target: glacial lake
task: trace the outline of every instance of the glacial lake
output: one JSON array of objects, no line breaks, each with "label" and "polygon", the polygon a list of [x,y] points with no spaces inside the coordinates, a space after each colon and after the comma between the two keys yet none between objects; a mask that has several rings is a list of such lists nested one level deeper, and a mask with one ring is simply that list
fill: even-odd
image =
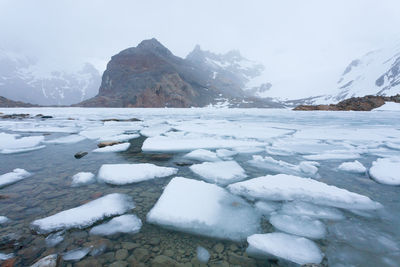
[{"label": "glacial lake", "polygon": [[[378,159],[389,159],[400,164],[400,112],[381,111],[363,112],[296,112],[288,110],[260,109],[196,109],[40,108],[0,108],[0,116],[8,114],[30,114],[29,117],[0,118],[0,176],[24,168],[31,176],[0,188],[0,215],[9,219],[0,225],[0,255],[6,255],[15,260],[15,266],[29,266],[47,255],[56,254],[63,258],[60,266],[297,266],[292,257],[297,251],[277,251],[279,255],[245,252],[249,245],[246,238],[235,236],[237,229],[258,228],[254,234],[282,232],[295,237],[304,236],[318,248],[322,266],[400,266],[400,186],[386,184],[371,176],[369,170]],[[167,207],[178,216],[172,219],[148,221],[147,216],[157,203],[161,205],[160,195],[175,176],[212,184],[212,173],[224,174],[224,169],[207,169],[205,177],[193,171],[190,166],[207,162],[235,161],[244,170],[245,176],[215,185],[224,194],[237,198],[256,219],[257,225],[246,225],[246,221],[236,217],[212,220],[208,217],[203,226],[195,220],[184,225],[177,218],[180,213],[172,207]],[[121,193],[130,197],[136,207],[123,213],[135,215],[143,222],[139,232],[96,235],[88,233],[93,227],[110,221],[115,215],[106,216],[85,227],[69,227],[49,233],[42,233],[32,226],[32,222],[85,204],[112,193]],[[279,188],[278,199],[259,199],[246,193],[237,195],[229,185],[264,176],[270,177],[281,174],[310,179],[367,197],[369,202],[360,208],[351,196],[335,195],[324,196],[317,187],[315,195],[295,195],[283,185]],[[285,229],[285,220],[272,224],[271,216],[282,214],[296,218],[300,214],[284,213],[283,205],[305,202],[342,214],[340,219],[327,219],[314,214],[306,220],[318,221],[325,231],[322,237],[314,238],[306,237],[311,227],[299,225],[296,234]],[[148,163],[163,167],[177,168],[175,174],[157,178],[147,175],[142,181],[122,184],[105,183],[97,177],[103,164],[133,164]],[[97,144],[104,140],[119,139],[130,144],[126,151],[96,153]],[[92,172],[95,176],[93,182],[72,187],[72,177],[79,172]],[[365,171],[344,170],[338,167],[343,163],[356,161],[365,167]],[[223,222],[236,229],[222,237],[211,228],[224,229]],[[197,251],[199,247],[206,249],[210,257],[207,263],[201,263]],[[275,208],[269,213],[258,210],[256,204],[260,200]],[[65,255],[74,250],[86,255],[80,259],[70,260]],[[56,232],[62,237],[56,245],[49,244],[49,235]],[[201,152],[199,157],[186,157],[187,153],[203,148],[212,154]],[[78,142],[50,142],[72,135]],[[206,191],[195,197],[204,197],[204,206],[211,202]],[[78,160],[73,156],[81,150],[89,153]],[[202,211],[194,211],[190,215],[201,220]],[[191,205],[192,198],[189,192],[180,192],[188,196],[187,205]],[[236,202],[231,202],[232,214],[242,214],[235,212]],[[32,136],[42,136],[35,139],[16,140]],[[118,175],[111,174],[110,179],[119,179]],[[227,204],[212,203],[220,208]],[[208,155],[214,155],[216,159],[207,159]],[[283,239],[279,246],[286,247]],[[73,214],[67,220],[75,220]],[[52,117],[35,116],[39,114]],[[168,209],[162,213],[168,215]]]}]

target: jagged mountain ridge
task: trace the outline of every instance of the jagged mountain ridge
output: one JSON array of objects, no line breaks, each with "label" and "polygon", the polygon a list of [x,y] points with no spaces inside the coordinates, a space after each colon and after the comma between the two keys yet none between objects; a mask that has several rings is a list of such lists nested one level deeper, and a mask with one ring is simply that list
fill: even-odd
[{"label": "jagged mountain ridge", "polygon": [[392,46],[388,46],[384,48],[370,52],[358,59],[353,60],[345,69],[337,83],[337,88],[330,94],[316,98],[311,101],[315,104],[336,103],[352,97],[360,97],[368,95],[389,96],[393,96],[400,93],[400,44]]},{"label": "jagged mountain ridge", "polygon": [[237,62],[245,60],[236,52],[231,52],[225,55],[217,55],[207,51],[202,51],[198,46],[184,59],[176,56],[154,38],[149,40],[144,40],[136,47],[132,47],[124,50],[111,58],[103,75],[99,93],[96,97],[83,102],[77,105],[83,106],[130,107],[200,107],[217,104],[222,101],[232,101],[232,106],[241,107],[243,102],[247,107],[250,102],[259,107],[277,107],[282,106],[268,99],[263,100],[250,98],[243,88],[246,81],[246,76],[253,75],[260,66],[243,70]]},{"label": "jagged mountain ridge", "polygon": [[80,102],[96,95],[100,84],[100,74],[91,64],[86,63],[78,70],[73,72],[69,71],[55,70],[44,73],[36,59],[8,51],[0,50],[0,95],[16,101],[20,101],[42,105],[68,105]]}]

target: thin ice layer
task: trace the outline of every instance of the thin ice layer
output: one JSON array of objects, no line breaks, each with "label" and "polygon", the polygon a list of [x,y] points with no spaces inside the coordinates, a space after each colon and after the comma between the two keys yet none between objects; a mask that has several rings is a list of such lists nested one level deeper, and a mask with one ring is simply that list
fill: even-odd
[{"label": "thin ice layer", "polygon": [[15,183],[28,177],[32,174],[23,169],[18,168],[16,169],[15,169],[11,172],[0,175],[0,188],[4,187],[11,184]]},{"label": "thin ice layer", "polygon": [[92,228],[89,233],[93,235],[105,235],[103,236],[112,235],[118,233],[127,233],[131,234],[138,233],[142,227],[142,223],[140,219],[135,215],[129,214],[125,214],[127,215],[123,215],[116,217],[115,217],[108,222],[99,225]]},{"label": "thin ice layer", "polygon": [[232,193],[244,196],[251,199],[270,200],[277,201],[288,200],[293,200],[311,202],[317,204],[337,207],[351,209],[376,209],[381,207],[381,205],[367,197],[359,194],[314,180],[310,178],[304,178],[296,176],[281,174],[276,175],[268,175],[229,185],[228,188]]},{"label": "thin ice layer", "polygon": [[72,177],[72,180],[71,185],[74,186],[79,186],[81,185],[93,183],[95,180],[95,176],[93,173],[89,172],[80,172],[76,174]]},{"label": "thin ice layer", "polygon": [[185,155],[184,154],[184,158],[202,161],[209,161],[211,162],[216,161],[220,161],[220,159],[215,152],[212,152],[208,150],[202,149],[197,149]]},{"label": "thin ice layer", "polygon": [[380,183],[386,184],[389,185],[400,185],[400,158],[396,157],[397,158],[380,158],[375,161],[372,163],[372,167],[370,168],[369,173],[373,179]]},{"label": "thin ice layer", "polygon": [[128,150],[130,146],[130,143],[126,142],[127,143],[123,143],[110,146],[107,146],[93,150],[93,152],[98,153],[116,152],[122,152]]},{"label": "thin ice layer", "polygon": [[41,234],[43,234],[66,229],[77,228],[82,229],[90,226],[96,222],[105,218],[111,217],[116,215],[120,215],[134,208],[135,206],[131,197],[125,194],[113,193],[102,197],[75,208],[66,210],[45,218],[36,220],[31,224],[32,228]]},{"label": "thin ice layer", "polygon": [[196,164],[189,167],[195,173],[200,176],[205,180],[209,182],[216,183],[224,185],[242,180],[247,177],[243,168],[235,161],[223,161],[219,162],[205,162],[201,164]]},{"label": "thin ice layer", "polygon": [[247,238],[249,245],[246,251],[249,255],[263,256],[274,259],[279,259],[303,265],[303,264],[312,263],[319,264],[322,260],[323,256],[317,245],[312,241],[303,237],[300,237],[283,233],[271,233],[267,234],[255,234]]},{"label": "thin ice layer", "polygon": [[161,167],[153,164],[147,163],[142,163],[138,164],[106,164],[102,165],[98,173],[98,180],[110,184],[120,185],[134,183],[157,178],[166,177],[177,173],[178,169],[170,167]]},{"label": "thin ice layer", "polygon": [[239,197],[232,195],[222,188],[216,185],[181,177],[177,177],[172,179],[155,205],[150,211],[147,216],[147,221],[156,224],[172,229],[196,234],[219,238],[234,240],[243,240],[248,236],[259,231],[259,215],[252,207]]},{"label": "thin ice layer", "polygon": [[280,160],[276,160],[269,156],[263,157],[259,155],[254,155],[252,160],[248,161],[251,165],[256,167],[272,171],[276,173],[283,173],[295,175],[303,175],[301,174],[313,175],[317,174],[318,170],[314,162],[303,161],[298,165],[293,164]]},{"label": "thin ice layer", "polygon": [[284,214],[295,215],[301,216],[301,215],[315,218],[331,220],[341,220],[345,218],[342,212],[335,208],[331,207],[326,207],[320,206],[310,203],[298,201],[289,202],[284,204],[279,212]]},{"label": "thin ice layer", "polygon": [[284,232],[313,239],[323,239],[326,235],[326,227],[321,221],[313,219],[309,217],[305,216],[294,216],[283,214],[273,214],[270,218],[270,223],[277,229]]},{"label": "thin ice layer", "polygon": [[85,137],[78,135],[70,135],[68,136],[62,137],[45,141],[46,143],[61,144],[71,144],[80,142],[86,139]]}]

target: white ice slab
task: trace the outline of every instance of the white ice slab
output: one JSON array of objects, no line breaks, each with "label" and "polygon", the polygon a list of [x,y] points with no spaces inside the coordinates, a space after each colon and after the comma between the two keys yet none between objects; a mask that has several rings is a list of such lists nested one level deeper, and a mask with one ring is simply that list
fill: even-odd
[{"label": "white ice slab", "polygon": [[252,207],[240,198],[229,193],[224,189],[215,185],[191,179],[177,177],[172,179],[155,205],[150,211],[147,216],[147,221],[156,224],[172,229],[207,236],[233,240],[243,240],[248,236],[259,231],[259,216]]},{"label": "white ice slab", "polygon": [[385,104],[377,108],[373,109],[373,111],[400,111],[400,103],[392,102],[386,102]]},{"label": "white ice slab", "polygon": [[160,124],[158,125],[150,125],[149,127],[145,128],[140,131],[140,134],[147,137],[151,137],[158,136],[171,130],[173,128],[169,125],[165,124]]},{"label": "white ice slab", "polygon": [[71,185],[74,187],[87,184],[94,183],[95,181],[95,176],[93,173],[89,172],[79,172],[72,177],[72,180]]},{"label": "white ice slab", "polygon": [[256,234],[248,237],[247,239],[249,246],[246,251],[249,255],[264,256],[268,258],[277,259],[292,262],[301,265],[309,263],[313,263],[318,264],[322,261],[323,255],[317,245],[312,241],[303,237],[300,237],[283,233],[271,233],[267,234]]},{"label": "white ice slab", "polygon": [[304,156],[303,157],[309,160],[327,160],[344,159],[342,160],[351,159],[356,159],[361,157],[359,153],[353,152],[347,151],[349,152],[343,151],[334,151],[330,152],[327,152],[319,154],[308,155]]},{"label": "white ice slab", "polygon": [[215,152],[212,152],[208,150],[202,149],[197,149],[185,155],[184,154],[184,158],[202,161],[209,161],[211,162],[216,161],[220,161],[220,159],[216,154]]},{"label": "white ice slab", "polygon": [[279,204],[275,202],[258,201],[255,203],[255,207],[261,214],[265,215],[269,215],[275,211],[280,207],[280,204]]},{"label": "white ice slab", "polygon": [[64,235],[63,237],[64,231],[59,231],[61,232],[58,232],[51,234],[46,237],[45,242],[47,247],[54,247],[60,243],[64,240]]},{"label": "white ice slab", "polygon": [[0,216],[0,225],[3,224],[7,223],[9,220],[6,216]]},{"label": "white ice slab", "polygon": [[187,138],[173,138],[169,136],[157,136],[148,138],[143,142],[142,150],[146,152],[163,152],[186,151],[190,151],[198,149],[212,149],[223,148],[246,147],[250,147],[265,146],[265,144],[257,141],[252,141],[232,139],[214,138],[209,137]]},{"label": "white ice slab", "polygon": [[9,150],[15,150],[36,147],[44,140],[44,136],[31,136],[19,138],[16,138],[19,136],[14,134],[0,133],[0,151]]},{"label": "white ice slab", "polygon": [[251,199],[270,200],[276,201],[289,200],[294,200],[310,202],[317,204],[350,209],[376,209],[381,207],[381,205],[367,197],[359,194],[314,180],[310,178],[305,178],[289,175],[279,174],[277,175],[271,175],[255,178],[245,181],[229,185],[228,188],[232,193],[244,196]]},{"label": "white ice slab", "polygon": [[163,167],[148,163],[142,163],[138,164],[105,164],[100,167],[98,174],[98,180],[107,183],[111,184],[120,185],[139,182],[152,179],[158,178],[165,177],[176,174],[178,171],[178,169],[169,167]]},{"label": "white ice slab", "polygon": [[11,172],[0,175],[0,188],[4,187],[11,184],[15,183],[28,177],[32,174],[23,169],[18,168],[16,169],[15,169]]},{"label": "white ice slab", "polygon": [[345,162],[339,165],[338,169],[344,171],[355,173],[365,173],[367,169],[365,168],[363,164],[356,160],[352,162]]},{"label": "white ice slab", "polygon": [[141,136],[138,134],[121,134],[119,135],[115,135],[106,137],[102,137],[97,140],[100,141],[116,141],[120,142],[127,141],[133,139],[138,138]]},{"label": "white ice slab", "polygon": [[296,201],[292,201],[294,202],[289,202],[284,204],[279,212],[282,213],[291,215],[306,216],[314,218],[324,219],[331,220],[341,220],[345,218],[342,212],[335,208],[331,207],[327,207],[321,206],[306,202]]},{"label": "white ice slab", "polygon": [[41,145],[39,146],[26,148],[12,149],[2,149],[0,152],[2,154],[15,154],[28,152],[38,150],[45,148],[45,145]]},{"label": "white ice slab", "polygon": [[45,218],[36,220],[31,225],[33,229],[42,234],[66,229],[77,228],[82,229],[90,226],[97,221],[113,216],[122,214],[134,208],[135,206],[130,196],[124,194],[114,193],[96,199],[78,207],[66,210]]},{"label": "white ice slab", "polygon": [[223,158],[229,158],[234,156],[238,154],[238,152],[227,149],[220,149],[216,150],[216,153],[218,157]]},{"label": "white ice slab", "polygon": [[64,252],[63,259],[63,260],[68,261],[78,261],[85,257],[90,251],[91,251],[92,247],[87,247],[85,248],[81,248],[72,250],[65,253]]},{"label": "white ice slab", "polygon": [[239,147],[234,147],[233,150],[238,153],[241,154],[253,154],[262,152],[266,149],[262,147],[240,146],[241,147]]},{"label": "white ice slab", "polygon": [[71,135],[67,136],[54,139],[44,141],[46,142],[44,143],[61,144],[71,144],[80,142],[86,139],[85,137],[78,135]]},{"label": "white ice slab", "polygon": [[112,136],[123,134],[126,131],[123,129],[116,129],[104,127],[99,127],[95,128],[91,128],[84,130],[79,133],[80,135],[86,138],[95,140],[98,139],[103,138],[108,138]]},{"label": "white ice slab", "polygon": [[118,233],[134,234],[139,232],[142,226],[141,220],[135,215],[130,214],[120,215],[122,216],[115,217],[108,222],[99,225],[92,228],[89,233],[93,235],[104,235],[102,236],[112,235]]},{"label": "white ice slab", "polygon": [[375,161],[372,163],[372,167],[370,168],[369,173],[373,179],[380,183],[390,185],[400,185],[400,157],[395,157],[391,158],[380,158]]},{"label": "white ice slab", "polygon": [[277,229],[284,232],[313,239],[323,239],[326,235],[326,228],[324,224],[320,221],[306,216],[295,216],[283,214],[273,214],[270,218],[270,223]]},{"label": "white ice slab", "polygon": [[219,162],[205,162],[201,164],[197,164],[190,166],[190,170],[200,176],[205,180],[209,182],[224,185],[242,180],[247,177],[247,176],[243,168],[235,161],[221,161]]},{"label": "white ice slab", "polygon": [[122,152],[128,150],[130,146],[130,143],[126,142],[128,143],[123,143],[110,146],[107,146],[93,150],[93,152],[97,153],[101,153],[118,152]]},{"label": "white ice slab", "polygon": [[269,156],[263,157],[259,155],[254,155],[252,160],[247,161],[252,165],[259,168],[269,170],[278,173],[283,173],[297,175],[317,175],[318,169],[314,162],[303,161],[298,165],[293,164],[280,160],[276,160]]}]

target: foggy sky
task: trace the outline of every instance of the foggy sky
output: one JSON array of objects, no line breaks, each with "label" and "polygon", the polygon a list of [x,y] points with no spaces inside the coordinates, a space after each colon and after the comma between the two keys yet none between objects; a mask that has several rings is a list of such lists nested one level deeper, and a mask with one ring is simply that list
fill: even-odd
[{"label": "foggy sky", "polygon": [[263,1],[207,0],[189,1],[167,0],[134,1],[76,0],[0,0],[0,48],[17,50],[25,54],[38,57],[45,65],[69,68],[86,61],[91,62],[102,72],[111,56],[128,47],[135,46],[142,40],[155,37],[175,54],[184,58],[198,43],[205,50],[221,53],[237,48],[245,57],[262,62],[273,85],[295,96],[323,93],[334,83],[350,61],[372,50],[400,40],[400,17],[398,13],[400,6],[400,0],[289,0]]}]

